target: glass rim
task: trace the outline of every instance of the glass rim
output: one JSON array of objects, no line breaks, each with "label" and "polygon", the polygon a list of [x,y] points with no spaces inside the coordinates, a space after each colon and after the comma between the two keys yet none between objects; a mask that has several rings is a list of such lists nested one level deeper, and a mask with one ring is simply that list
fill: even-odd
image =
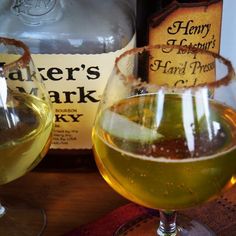
[{"label": "glass rim", "polygon": [[9,63],[5,64],[4,64],[3,68],[4,72],[7,72],[13,69],[18,68],[23,68],[27,66],[27,65],[30,61],[31,60],[30,51],[27,45],[21,41],[16,39],[4,37],[0,37],[0,44],[2,44],[6,46],[8,45],[15,46],[15,47],[23,49],[23,52],[18,59]]},{"label": "glass rim", "polygon": [[[149,85],[158,89],[162,89],[178,91],[183,91],[191,89],[192,90],[197,90],[201,88],[205,88],[212,89],[228,85],[234,78],[236,74],[231,61],[227,59],[223,56],[218,53],[211,51],[190,46],[173,45],[161,44],[157,44],[153,45],[147,45],[142,47],[138,47],[128,50],[124,52],[119,56],[115,60],[115,69],[124,81],[126,84],[138,82],[138,84],[147,86]],[[215,80],[210,82],[200,83],[195,85],[191,85],[183,87],[179,87],[173,86],[166,84],[159,85],[151,82],[143,81],[141,77],[138,77],[134,75],[130,75],[126,76],[119,67],[119,63],[121,60],[129,55],[133,55],[149,51],[156,49],[162,49],[160,48],[179,49],[184,51],[189,50],[189,52],[205,54],[211,56],[215,59],[217,59],[223,63],[227,68],[228,70],[226,75],[221,77],[219,80]]]}]

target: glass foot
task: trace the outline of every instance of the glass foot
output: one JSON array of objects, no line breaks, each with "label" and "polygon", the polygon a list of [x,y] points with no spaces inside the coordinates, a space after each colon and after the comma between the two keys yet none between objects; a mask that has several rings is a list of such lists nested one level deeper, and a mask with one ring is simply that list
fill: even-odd
[{"label": "glass foot", "polygon": [[9,207],[5,207],[5,212],[0,218],[0,235],[9,236],[38,236],[42,235],[46,225],[46,216],[44,211],[40,209],[21,207],[23,208]]},{"label": "glass foot", "polygon": [[[115,236],[158,236],[157,231],[158,226],[159,222],[159,215],[157,214],[146,214],[148,215],[144,215],[137,218],[132,221],[126,223],[120,227],[119,228],[114,235]],[[183,215],[179,214],[177,217],[178,233],[174,234],[161,235],[164,236],[216,236],[216,235],[210,228],[205,225],[204,225],[197,221],[191,219]]]}]

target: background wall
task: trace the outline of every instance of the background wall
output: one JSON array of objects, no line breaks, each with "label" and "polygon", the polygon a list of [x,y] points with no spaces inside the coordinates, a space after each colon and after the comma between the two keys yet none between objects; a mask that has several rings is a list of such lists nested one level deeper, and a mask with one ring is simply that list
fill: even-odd
[{"label": "background wall", "polygon": [[221,54],[232,61],[233,65],[236,70],[236,0],[223,0],[224,4],[223,15],[222,27],[221,42]]}]

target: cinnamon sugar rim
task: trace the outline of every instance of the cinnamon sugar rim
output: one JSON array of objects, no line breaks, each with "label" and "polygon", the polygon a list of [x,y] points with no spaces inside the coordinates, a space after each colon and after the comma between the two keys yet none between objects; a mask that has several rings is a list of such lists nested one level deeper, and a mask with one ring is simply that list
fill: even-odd
[{"label": "cinnamon sugar rim", "polygon": [[0,44],[9,45],[15,46],[15,47],[23,49],[23,53],[20,57],[20,58],[15,61],[12,62],[4,65],[4,71],[6,72],[12,69],[17,68],[21,68],[26,67],[26,66],[30,61],[31,60],[29,48],[21,41],[14,39],[10,38],[0,37]]},{"label": "cinnamon sugar rim", "polygon": [[[184,91],[190,89],[194,90],[198,90],[199,88],[203,88],[205,87],[211,89],[217,88],[221,86],[229,84],[230,81],[234,79],[235,73],[231,62],[219,54],[209,51],[206,50],[188,46],[172,45],[156,44],[158,45],[151,45],[138,48],[134,48],[125,52],[115,59],[115,68],[117,72],[118,75],[119,73],[122,79],[123,79],[125,83],[133,83],[137,86],[137,82],[140,87],[144,85],[145,86],[155,87],[155,89],[170,89],[176,91]],[[132,75],[127,76],[123,74],[118,65],[119,61],[126,57],[128,55],[133,55],[147,51],[149,51],[155,49],[160,49],[162,48],[179,49],[184,51],[189,50],[189,52],[195,53],[199,53],[209,55],[223,63],[227,68],[228,70],[227,74],[218,80],[210,82],[197,84],[198,85],[193,85],[185,87],[177,87],[171,86],[167,84],[159,85],[147,82],[141,82],[141,78],[137,78],[136,76]]]}]

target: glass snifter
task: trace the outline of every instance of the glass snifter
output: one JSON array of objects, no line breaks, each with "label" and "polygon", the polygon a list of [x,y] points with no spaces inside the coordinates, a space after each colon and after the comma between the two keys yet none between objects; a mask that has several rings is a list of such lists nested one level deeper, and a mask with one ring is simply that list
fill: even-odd
[{"label": "glass snifter", "polygon": [[[146,227],[144,235],[172,236],[177,235],[196,235],[201,236],[216,235],[211,229],[201,224],[193,224],[192,219],[188,219],[182,215],[177,215],[176,211],[198,206],[216,197],[223,192],[233,186],[235,182],[236,166],[236,83],[233,69],[230,62],[217,54],[199,49],[179,46],[157,45],[136,49],[126,52],[117,59],[113,72],[108,82],[98,110],[92,134],[96,163],[101,173],[110,186],[126,198],[142,206],[159,210],[159,223],[153,224],[146,219],[139,228]],[[127,235],[121,229],[115,235]]]},{"label": "glass snifter", "polygon": [[[42,160],[49,148],[51,141],[53,122],[53,114],[51,104],[49,100],[47,92],[35,67],[32,60],[27,46],[20,41],[6,38],[0,38],[0,185],[10,182],[22,176],[31,170]],[[4,198],[0,210],[0,235],[39,235],[42,231],[45,225],[45,216],[42,210],[27,206],[22,201],[18,202],[16,198],[11,197],[5,201]]]}]

